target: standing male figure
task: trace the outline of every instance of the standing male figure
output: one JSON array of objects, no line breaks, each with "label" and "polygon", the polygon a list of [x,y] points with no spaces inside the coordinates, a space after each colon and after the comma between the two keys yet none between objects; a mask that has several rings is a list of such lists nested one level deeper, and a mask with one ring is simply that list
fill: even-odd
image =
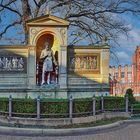
[{"label": "standing male figure", "polygon": [[43,49],[41,53],[40,58],[41,59],[43,60],[43,64],[42,75],[42,80],[41,85],[45,84],[46,83],[45,78],[45,73],[47,73],[47,84],[50,84],[51,82],[51,73],[53,70],[53,63],[56,67],[57,65],[57,63],[55,58],[53,54],[53,50],[52,52],[51,48],[49,48],[49,44],[47,41],[45,44],[45,49]]}]

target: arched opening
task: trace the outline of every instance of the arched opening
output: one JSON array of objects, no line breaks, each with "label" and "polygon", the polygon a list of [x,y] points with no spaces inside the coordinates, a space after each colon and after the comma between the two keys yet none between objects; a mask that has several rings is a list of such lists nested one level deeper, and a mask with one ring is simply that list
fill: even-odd
[{"label": "arched opening", "polygon": [[[39,85],[46,84],[44,85],[49,84],[58,84],[58,70],[59,62],[58,64],[59,60],[58,53],[59,53],[58,40],[53,34],[49,33],[46,33],[42,35],[38,38],[36,48],[36,67],[37,65],[36,70],[36,84]],[[47,61],[50,60],[51,57],[52,63],[52,70],[48,71],[48,68]],[[47,41],[48,43],[49,53],[50,51],[51,53],[52,54],[48,53],[48,50],[46,50],[45,45]],[[44,57],[42,59],[41,56],[43,52]],[[45,52],[47,51],[47,53]],[[48,57],[49,55],[49,59]],[[44,69],[45,67],[45,71]],[[44,71],[44,75],[43,74]],[[44,80],[43,78],[44,77]]]}]

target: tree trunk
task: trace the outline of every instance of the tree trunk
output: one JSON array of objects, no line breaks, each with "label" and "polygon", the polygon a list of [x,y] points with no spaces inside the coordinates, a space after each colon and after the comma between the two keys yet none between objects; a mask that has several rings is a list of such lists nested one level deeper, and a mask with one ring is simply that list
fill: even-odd
[{"label": "tree trunk", "polygon": [[28,0],[21,0],[22,6],[23,15],[22,16],[23,27],[25,34],[25,44],[28,44],[28,33],[26,27],[26,22],[29,18],[30,20],[31,15],[31,11],[30,7],[29,2]]}]

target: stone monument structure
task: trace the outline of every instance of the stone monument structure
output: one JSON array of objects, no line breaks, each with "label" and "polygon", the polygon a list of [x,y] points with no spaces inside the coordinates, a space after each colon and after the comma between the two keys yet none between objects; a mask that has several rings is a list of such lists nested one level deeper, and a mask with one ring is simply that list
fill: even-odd
[{"label": "stone monument structure", "polygon": [[67,30],[70,22],[55,16],[49,15],[45,15],[28,21],[26,24],[28,32],[28,44],[24,46],[18,45],[17,46],[3,45],[0,46],[0,97],[7,97],[10,95],[21,98],[27,97],[36,98],[39,94],[43,99],[43,97],[50,98],[66,98],[72,95],[76,98],[83,97],[92,97],[95,93],[96,95],[105,94],[109,92],[109,83],[108,79],[109,69],[109,46],[105,44],[96,46],[67,46]]}]

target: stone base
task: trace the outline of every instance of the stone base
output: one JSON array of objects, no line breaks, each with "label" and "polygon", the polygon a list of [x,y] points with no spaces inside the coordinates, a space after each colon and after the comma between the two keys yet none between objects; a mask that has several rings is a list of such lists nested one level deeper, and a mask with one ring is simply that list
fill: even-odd
[{"label": "stone base", "polygon": [[38,98],[36,97],[40,96],[40,98],[69,98],[72,94],[73,98],[80,98],[93,97],[93,95],[98,96],[105,95],[103,96],[108,96],[109,94],[109,88],[106,86],[102,86],[102,88],[97,86],[97,87],[84,88],[86,87],[84,85],[83,88],[61,88],[60,85],[55,84],[50,85],[34,86],[27,87],[29,88],[22,86],[14,86],[0,87],[0,97],[9,97],[11,94],[13,98]]},{"label": "stone base", "polygon": [[109,94],[108,90],[104,91],[100,91],[96,89],[85,90],[85,89],[78,90],[74,89],[76,90],[60,89],[51,89],[49,90],[45,88],[36,88],[32,89],[22,88],[18,89],[20,88],[12,88],[8,89],[1,89],[0,92],[0,97],[9,97],[11,94],[13,98],[38,98],[36,97],[40,96],[40,98],[65,98],[65,99],[70,97],[72,95],[73,98],[82,98],[93,97],[94,95],[97,96],[102,96],[100,95],[108,96]]},{"label": "stone base", "polygon": [[94,95],[97,96],[103,96],[101,95],[105,96],[109,96],[110,95],[109,92],[109,88],[101,88],[103,89],[99,88],[90,88],[84,89],[86,88],[83,88],[79,89],[69,89],[68,92],[68,97],[72,96],[74,98],[90,98],[91,96],[91,99]]},{"label": "stone base", "polygon": [[47,86],[39,86],[27,88],[25,87],[6,87],[0,88],[0,97],[9,97],[11,94],[13,98],[37,98],[39,95],[41,99],[42,98],[67,98],[67,89],[60,89],[58,85],[56,87],[56,85],[53,87],[49,85]]},{"label": "stone base", "polygon": [[29,118],[25,118],[11,117],[11,118],[4,116],[0,116],[0,123],[4,124],[8,124],[9,126],[12,125],[16,125],[14,124],[21,126],[19,125],[30,126],[48,126],[46,127],[51,126],[60,126],[74,124],[88,123],[98,121],[96,120],[108,119],[116,117],[123,117],[128,118],[130,117],[130,113],[122,112],[107,112],[94,116],[83,117],[73,118],[55,118],[43,119]]}]

